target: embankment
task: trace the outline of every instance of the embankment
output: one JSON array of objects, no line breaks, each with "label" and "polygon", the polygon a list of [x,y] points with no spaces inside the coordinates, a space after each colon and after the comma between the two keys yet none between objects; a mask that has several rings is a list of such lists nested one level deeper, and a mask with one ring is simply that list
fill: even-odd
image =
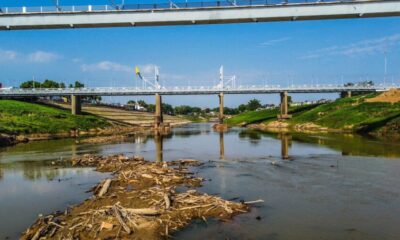
[{"label": "embankment", "polygon": [[93,115],[88,114],[77,116],[73,115],[67,110],[59,109],[44,105],[19,101],[13,100],[0,100],[0,146],[6,146],[31,140],[39,140],[80,136],[102,134],[111,134],[116,132],[120,132],[128,130],[121,126],[115,125],[104,119]]},{"label": "embankment", "polygon": [[[307,107],[291,108],[290,112],[293,116],[292,119],[282,122],[276,121],[276,116],[278,109],[254,112],[250,112],[236,116],[226,121],[231,125],[246,125],[254,128],[266,130],[280,130],[306,132],[310,131],[317,132],[321,131],[328,132],[352,132],[366,134],[383,135],[387,136],[391,135],[396,136],[400,134],[400,102],[392,100],[396,98],[393,94],[400,94],[398,90],[392,90],[381,95],[375,94],[370,94],[338,99],[333,102],[317,105],[311,105]],[[385,96],[391,96],[386,100]]]}]

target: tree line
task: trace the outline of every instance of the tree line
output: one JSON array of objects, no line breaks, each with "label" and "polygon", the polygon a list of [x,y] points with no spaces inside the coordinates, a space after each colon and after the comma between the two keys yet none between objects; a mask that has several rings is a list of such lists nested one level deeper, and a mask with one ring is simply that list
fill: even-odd
[{"label": "tree line", "polygon": [[[186,105],[182,105],[173,107],[171,104],[162,103],[162,109],[163,113],[171,115],[193,115],[202,116],[210,114],[212,112],[219,112],[219,107],[213,108],[205,108],[203,109],[199,107],[195,107]],[[233,115],[248,111],[253,111],[258,109],[264,107],[258,99],[251,99],[248,103],[239,105],[237,108],[224,107],[224,113],[228,115]],[[151,112],[155,112],[155,105],[147,103],[143,100],[133,101],[135,100],[131,100],[126,103],[129,105],[138,105],[146,111]]]},{"label": "tree line", "polygon": [[[33,88],[55,88],[59,89],[59,88],[63,89],[66,88],[66,84],[62,82],[59,82],[52,80],[47,79],[42,82],[37,81],[33,80],[27,81],[20,84],[20,88],[28,89]],[[102,100],[101,96],[86,96],[81,98],[84,101],[90,102],[94,101],[99,102]],[[69,84],[68,87],[71,88],[84,88],[85,86],[84,84],[76,80],[73,84]],[[66,96],[67,99],[69,99],[69,96]]]}]

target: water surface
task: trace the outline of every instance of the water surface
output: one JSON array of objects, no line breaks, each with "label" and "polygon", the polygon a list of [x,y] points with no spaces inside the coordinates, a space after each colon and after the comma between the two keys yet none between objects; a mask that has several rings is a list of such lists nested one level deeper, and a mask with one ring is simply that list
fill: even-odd
[{"label": "water surface", "polygon": [[200,191],[218,195],[226,199],[245,200],[265,199],[265,203],[256,205],[250,213],[235,217],[232,221],[224,222],[213,220],[207,222],[197,221],[182,231],[173,235],[177,239],[379,239],[400,239],[400,153],[400,143],[352,135],[318,134],[314,135],[296,134],[297,135],[264,133],[237,128],[224,133],[214,132],[209,124],[192,124],[183,127],[175,128],[170,135],[154,137],[138,134],[129,142],[109,144],[77,145],[73,140],[64,140],[28,143],[0,150],[0,223],[0,240],[7,237],[15,238],[36,219],[37,215],[65,209],[68,205],[75,204],[90,196],[86,191],[106,175],[95,172],[88,168],[63,168],[52,166],[52,161],[86,153],[105,154],[124,153],[128,155],[142,155],[147,159],[157,161],[168,161],[183,158],[193,158],[205,162],[197,171],[199,175],[207,179]]}]

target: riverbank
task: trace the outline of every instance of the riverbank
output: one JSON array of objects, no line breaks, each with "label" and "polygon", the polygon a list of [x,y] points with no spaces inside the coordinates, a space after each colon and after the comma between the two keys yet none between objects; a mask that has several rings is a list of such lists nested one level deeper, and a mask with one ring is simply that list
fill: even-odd
[{"label": "riverbank", "polygon": [[[374,94],[363,95],[346,98],[341,98],[329,103],[290,108],[288,113],[292,115],[292,118],[285,121],[277,121],[276,116],[279,110],[278,109],[250,112],[239,115],[227,120],[227,124],[239,126],[246,126],[251,128],[272,131],[318,132],[333,132],[369,134],[384,136],[398,136],[400,133],[400,102],[386,100],[385,96]],[[391,95],[395,92],[399,94],[395,89],[386,94]]]},{"label": "riverbank", "polygon": [[[144,113],[101,107],[83,107],[89,111],[85,111],[83,115],[72,115],[68,109],[59,106],[40,103],[31,103],[13,100],[0,100],[0,147],[13,145],[24,142],[42,140],[66,138],[85,137],[118,135],[123,135],[152,128],[153,116],[149,113]],[[172,126],[180,125],[190,123],[188,119],[166,116],[166,122]]]},{"label": "riverbank", "polygon": [[[113,177],[105,180],[93,188],[94,196],[87,200],[62,212],[58,212],[47,216],[41,217],[22,235],[21,239],[58,238],[62,239],[70,237],[81,239],[157,239],[170,236],[170,234],[186,226],[195,219],[205,220],[209,218],[229,219],[238,214],[248,212],[248,204],[224,200],[219,197],[197,192],[194,188],[199,186],[204,179],[193,176],[188,167],[195,167],[201,165],[197,160],[182,160],[158,163],[147,161],[140,157],[129,158],[122,155],[104,157],[100,156],[85,155],[79,158],[75,158],[59,163],[87,167],[95,167],[97,172],[113,172]],[[189,190],[183,191],[177,190],[181,185]]]}]

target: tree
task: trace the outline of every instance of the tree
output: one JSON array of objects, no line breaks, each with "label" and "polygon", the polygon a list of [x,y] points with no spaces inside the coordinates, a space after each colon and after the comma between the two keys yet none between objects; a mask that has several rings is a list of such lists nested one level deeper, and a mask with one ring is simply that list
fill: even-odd
[{"label": "tree", "polygon": [[162,103],[162,112],[170,115],[174,115],[174,108],[171,106],[173,105]]},{"label": "tree", "polygon": [[288,104],[292,103],[293,101],[292,100],[292,96],[288,95],[287,98]]},{"label": "tree", "polygon": [[136,105],[136,101],[132,100],[130,100],[126,103],[129,105]]},{"label": "tree", "polygon": [[261,107],[262,106],[260,101],[257,99],[253,99],[249,101],[247,105],[248,106],[248,110],[253,111]]},{"label": "tree", "polygon": [[23,82],[20,86],[20,88],[39,88],[41,87],[41,83],[37,81],[31,80],[29,81]]},{"label": "tree", "polygon": [[245,104],[240,104],[238,107],[239,112],[243,112],[247,111],[247,107],[249,107]]},{"label": "tree", "polygon": [[57,82],[52,80],[47,79],[42,83],[41,87],[44,88],[61,88],[61,84]]},{"label": "tree", "polygon": [[137,102],[139,106],[140,106],[147,109],[148,108],[148,104],[143,100],[138,100]]},{"label": "tree", "polygon": [[86,86],[84,84],[78,81],[74,81],[76,82],[73,84],[69,84],[69,88],[83,88]]}]

